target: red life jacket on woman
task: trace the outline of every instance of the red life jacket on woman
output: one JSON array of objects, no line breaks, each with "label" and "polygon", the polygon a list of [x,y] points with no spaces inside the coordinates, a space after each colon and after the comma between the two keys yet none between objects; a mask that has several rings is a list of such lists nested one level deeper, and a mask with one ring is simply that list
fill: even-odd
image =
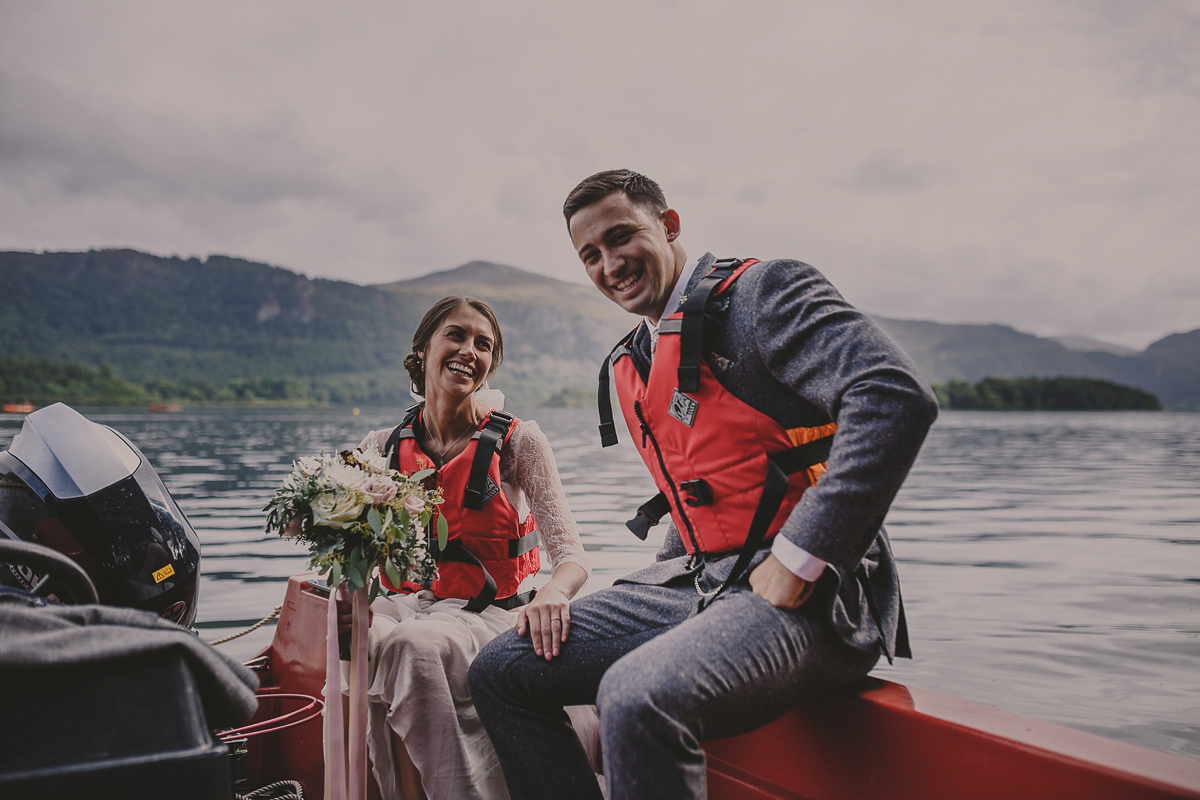
[{"label": "red life jacket on woman", "polygon": [[695,558],[742,548],[742,555],[725,585],[733,584],[762,542],[776,535],[807,488],[812,487],[823,472],[837,424],[785,429],[778,422],[742,401],[722,386],[703,359],[704,312],[709,299],[724,294],[754,261],[722,260],[688,293],[681,309],[660,321],[657,345],[647,382],[642,380],[629,350],[636,328],[616,347],[601,370],[599,399],[602,446],[617,443],[608,388],[608,368],[610,363],[622,412],[641,456],[661,493],[641,507],[637,516],[626,525],[643,540],[651,526],[669,511],[687,550]]},{"label": "red life jacket on woman", "polygon": [[[427,481],[427,487],[442,487],[444,500],[437,512],[445,517],[449,534],[446,549],[438,551],[436,535],[429,538],[438,562],[438,575],[426,585],[407,582],[397,588],[382,574],[381,583],[391,591],[412,592],[428,587],[437,597],[468,599],[467,610],[479,611],[491,604],[511,609],[528,602],[533,593],[516,594],[522,580],[538,571],[540,564],[539,539],[532,513],[522,519],[501,488],[499,466],[501,448],[510,438],[520,420],[499,411],[492,411],[462,452],[441,466]],[[385,449],[392,454],[390,467],[408,474],[433,466],[432,460],[420,449],[414,430],[424,406],[412,408],[402,423],[391,434]]]}]

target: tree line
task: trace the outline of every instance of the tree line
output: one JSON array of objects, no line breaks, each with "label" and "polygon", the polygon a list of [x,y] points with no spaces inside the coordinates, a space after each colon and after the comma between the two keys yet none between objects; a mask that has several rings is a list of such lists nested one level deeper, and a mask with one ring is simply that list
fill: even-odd
[{"label": "tree line", "polygon": [[1162,406],[1156,396],[1143,390],[1097,379],[1069,377],[1045,378],[1002,378],[988,377],[974,384],[963,381],[953,381],[933,386],[942,408],[965,410],[1026,411],[1031,410],[1065,411],[1161,410]]}]

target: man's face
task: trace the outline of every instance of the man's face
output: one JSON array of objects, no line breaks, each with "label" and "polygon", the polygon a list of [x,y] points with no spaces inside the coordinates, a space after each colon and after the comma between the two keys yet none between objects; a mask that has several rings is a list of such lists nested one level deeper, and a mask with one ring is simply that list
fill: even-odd
[{"label": "man's face", "polygon": [[676,250],[671,246],[679,234],[679,217],[672,209],[657,215],[650,209],[632,202],[624,192],[614,192],[601,200],[579,210],[570,220],[569,229],[572,241],[589,277],[600,291],[628,312],[648,317],[657,323],[673,290],[681,264],[676,265]]}]

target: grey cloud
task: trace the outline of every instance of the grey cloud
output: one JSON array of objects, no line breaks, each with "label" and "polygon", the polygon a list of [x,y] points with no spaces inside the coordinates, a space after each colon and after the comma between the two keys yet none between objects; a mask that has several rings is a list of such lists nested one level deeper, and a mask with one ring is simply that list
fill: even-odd
[{"label": "grey cloud", "polygon": [[947,169],[943,166],[907,159],[898,152],[891,150],[878,150],[863,161],[855,174],[853,183],[856,188],[867,191],[910,191],[926,187],[946,173]]}]

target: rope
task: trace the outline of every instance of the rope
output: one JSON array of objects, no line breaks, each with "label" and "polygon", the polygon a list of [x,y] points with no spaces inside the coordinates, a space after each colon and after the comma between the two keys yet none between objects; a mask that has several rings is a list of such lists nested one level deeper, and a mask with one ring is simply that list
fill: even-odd
[{"label": "rope", "polygon": [[[238,800],[274,800],[304,800],[304,794],[300,784],[294,781],[283,780],[262,787],[245,794],[234,794]],[[282,789],[288,789],[286,793],[281,794],[275,793]]]},{"label": "rope", "polygon": [[265,617],[261,620],[240,632],[206,643],[213,646],[222,644],[250,633],[266,624],[277,617],[281,610],[282,606],[277,606],[272,613]]}]

